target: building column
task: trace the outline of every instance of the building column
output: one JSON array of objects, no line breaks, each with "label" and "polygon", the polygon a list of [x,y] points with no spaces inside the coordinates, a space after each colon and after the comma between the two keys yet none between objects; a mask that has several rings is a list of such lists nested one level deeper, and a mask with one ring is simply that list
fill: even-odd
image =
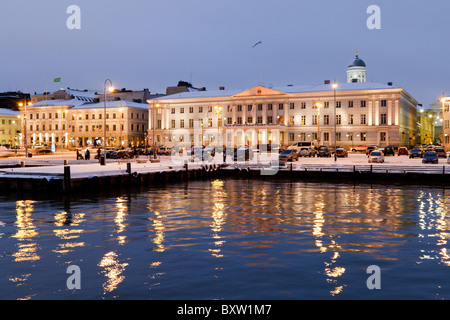
[{"label": "building column", "polygon": [[375,119],[374,123],[376,126],[380,125],[380,102],[381,101],[377,100],[375,101],[374,102],[374,115]]},{"label": "building column", "polygon": [[387,102],[387,111],[388,109],[387,116],[387,125],[392,125],[392,105],[393,101],[389,99]]},{"label": "building column", "polygon": [[394,122],[395,120],[394,124],[396,125],[399,125],[399,101],[397,98],[394,102]]},{"label": "building column", "polygon": [[374,101],[370,100],[368,102],[368,120],[367,122],[369,126],[372,126],[373,124],[373,102]]}]

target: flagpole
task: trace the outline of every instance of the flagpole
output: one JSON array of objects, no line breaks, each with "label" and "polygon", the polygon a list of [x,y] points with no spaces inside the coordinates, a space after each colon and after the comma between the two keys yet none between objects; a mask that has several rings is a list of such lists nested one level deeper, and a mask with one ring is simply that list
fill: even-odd
[{"label": "flagpole", "polygon": [[260,50],[259,55],[260,55],[259,58],[260,62],[259,60],[260,67],[259,65],[260,73],[260,79],[259,84],[262,85],[262,78],[263,80],[262,71],[262,41],[260,41],[258,42],[252,46],[252,48],[257,47],[255,46],[260,45],[259,52]]},{"label": "flagpole", "polygon": [[263,82],[262,81],[263,77],[262,79],[262,41],[260,44],[260,84],[261,86]]}]

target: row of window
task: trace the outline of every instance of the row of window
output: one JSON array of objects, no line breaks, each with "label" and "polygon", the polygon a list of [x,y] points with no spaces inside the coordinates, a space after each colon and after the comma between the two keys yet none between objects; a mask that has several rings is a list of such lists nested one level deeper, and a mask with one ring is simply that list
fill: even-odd
[{"label": "row of window", "polygon": [[[336,132],[336,141],[367,141],[367,132],[359,132],[358,133],[350,132],[344,133],[340,132]],[[289,141],[303,141],[318,140],[318,132],[310,133],[294,133],[290,132],[288,137]],[[322,137],[324,142],[329,142],[331,137],[332,137],[332,133],[328,132],[323,132]],[[381,132],[379,137],[381,142],[386,142],[387,136],[387,132]]]},{"label": "row of window", "polygon": [[[59,124],[53,124],[55,125],[50,124],[47,126],[44,124],[40,125],[38,124],[36,125],[30,125],[29,128],[30,131],[44,131],[48,130],[49,131],[55,130],[55,131],[59,130]],[[100,132],[104,129],[102,125],[90,125],[92,126],[85,125],[85,126],[81,125],[77,127],[79,132],[83,131],[88,132],[90,131],[95,132]],[[139,132],[140,131],[145,132],[146,128],[145,124],[130,124],[130,130]],[[125,126],[122,124],[119,126],[113,123],[112,127],[112,131],[116,131],[119,127],[123,131]],[[72,132],[75,132],[77,126],[69,126]],[[63,123],[61,130],[65,131],[67,126]],[[109,131],[110,125],[106,124],[106,131]]]},{"label": "row of window", "polygon": [[[245,107],[247,111],[252,111],[255,106],[257,111],[263,111],[263,104],[257,104],[255,105],[251,104],[246,106],[240,105],[236,105],[236,111],[241,113]],[[179,114],[184,114],[187,109],[189,113],[194,113],[194,107],[184,108],[186,107],[179,107]],[[283,110],[285,105],[284,103],[279,103],[274,105],[279,110]],[[360,108],[365,108],[367,105],[367,100],[360,100]],[[380,100],[380,107],[387,107],[387,100]],[[347,101],[347,108],[354,108],[354,101]],[[325,108],[330,108],[330,101],[325,101],[322,106]],[[300,109],[306,109],[307,105],[306,102],[300,102]],[[215,112],[215,109],[211,106],[206,107],[208,113]],[[204,106],[199,106],[197,110],[199,114],[204,112]],[[289,109],[296,109],[296,103],[289,103]],[[343,104],[342,105],[342,101],[336,101],[336,108],[341,108]],[[267,110],[273,110],[274,104],[270,103],[267,106]],[[227,112],[233,112],[232,106],[227,106]],[[174,114],[176,113],[176,108],[171,108],[171,113]],[[317,108],[317,104],[313,104],[312,107],[313,109]]]},{"label": "row of window", "polygon": [[[61,113],[58,112],[54,113],[29,113],[29,118],[30,120],[37,119],[46,119],[46,117],[51,120],[54,116],[54,119],[59,119],[59,114]],[[98,115],[98,119],[102,119],[104,113],[100,113],[96,116],[94,113],[90,115],[87,112],[84,116],[84,118],[82,114],[78,114],[78,119],[83,119],[88,120],[90,119],[95,120]],[[145,119],[145,113],[136,113],[136,119]],[[119,117],[116,113],[112,113],[112,118],[115,119]],[[72,114],[72,120],[76,120],[77,119],[77,115],[76,114]],[[62,111],[62,118],[65,119],[66,117],[66,113]],[[106,119],[110,119],[110,114],[106,112]],[[134,120],[134,113],[130,113],[130,118]],[[124,114],[122,111],[120,114],[120,118],[124,118]]]},{"label": "row of window", "polygon": [[[252,116],[246,118],[246,122],[243,122],[243,117],[237,117],[235,124],[239,125],[246,124],[254,124],[254,120]],[[275,123],[272,116],[267,116],[267,124],[283,123],[283,117],[278,117]],[[360,114],[359,120],[359,124],[363,125],[367,124],[367,114]],[[356,124],[355,118],[353,114],[349,114],[347,117],[347,124],[352,125]],[[387,114],[384,113],[380,115],[380,125],[387,125]],[[321,124],[326,125],[330,125],[330,115],[323,115],[322,117],[323,119]],[[312,117],[310,125],[318,125],[318,115],[312,115]],[[299,125],[303,126],[307,124],[306,116],[301,116]],[[336,124],[341,125],[342,123],[342,115],[336,115]],[[296,125],[294,116],[289,116],[289,125]],[[185,119],[179,119],[179,128],[185,128]],[[194,119],[188,119],[188,127],[193,129],[194,125]],[[233,118],[229,117],[224,119],[227,125],[232,125]],[[207,123],[207,127],[213,127],[213,118],[208,118]],[[256,124],[263,124],[263,117],[259,116],[256,119]],[[176,120],[172,118],[171,123],[171,128],[176,128]],[[157,120],[157,128],[161,130],[161,120]],[[198,119],[201,128],[204,124],[203,119]],[[219,126],[222,126],[222,118],[218,118]]]}]

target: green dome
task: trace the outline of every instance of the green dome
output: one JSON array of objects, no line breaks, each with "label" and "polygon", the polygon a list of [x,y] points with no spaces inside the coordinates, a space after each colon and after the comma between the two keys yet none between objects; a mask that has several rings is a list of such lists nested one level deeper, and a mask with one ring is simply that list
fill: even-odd
[{"label": "green dome", "polygon": [[356,56],[354,60],[350,63],[348,67],[350,68],[351,67],[366,67],[366,66],[365,62],[358,57],[358,54],[356,54]]}]

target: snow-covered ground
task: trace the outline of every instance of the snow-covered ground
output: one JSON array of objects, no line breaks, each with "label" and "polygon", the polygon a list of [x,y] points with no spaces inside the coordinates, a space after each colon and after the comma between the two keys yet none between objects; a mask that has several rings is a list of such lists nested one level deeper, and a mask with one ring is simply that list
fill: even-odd
[{"label": "snow-covered ground", "polygon": [[[127,174],[127,161],[123,161],[107,159],[106,165],[100,165],[99,160],[75,160],[75,154],[58,154],[54,155],[49,155],[35,156],[29,159],[21,158],[6,158],[0,159],[0,165],[25,163],[27,167],[0,169],[0,176],[5,174],[17,176],[38,177],[63,175],[64,171],[64,160],[68,160],[72,178],[79,178],[95,176],[118,175]],[[201,162],[197,161],[193,162],[187,157],[178,157],[164,156],[158,157],[159,162],[154,162],[148,161],[153,157],[141,156],[136,159],[131,160],[131,171],[139,173],[172,170],[182,170],[187,160],[189,168],[199,168],[203,165],[211,165],[215,162]],[[367,156],[363,154],[349,154],[348,158],[338,158],[336,162],[333,157],[329,158],[315,158],[303,157],[293,163],[293,170],[301,170],[306,167],[310,168],[314,166],[327,167],[339,167],[369,165]],[[424,172],[428,169],[439,167],[441,171],[443,166],[447,166],[450,174],[450,165],[447,164],[447,159],[439,158],[439,164],[422,164],[422,159],[419,158],[411,159],[407,156],[387,156],[384,164],[372,164],[375,168],[388,170],[403,167],[416,169],[422,167]],[[276,157],[271,158],[265,155],[259,155],[254,159],[245,163],[241,162],[237,164],[248,166],[269,165]]]}]

